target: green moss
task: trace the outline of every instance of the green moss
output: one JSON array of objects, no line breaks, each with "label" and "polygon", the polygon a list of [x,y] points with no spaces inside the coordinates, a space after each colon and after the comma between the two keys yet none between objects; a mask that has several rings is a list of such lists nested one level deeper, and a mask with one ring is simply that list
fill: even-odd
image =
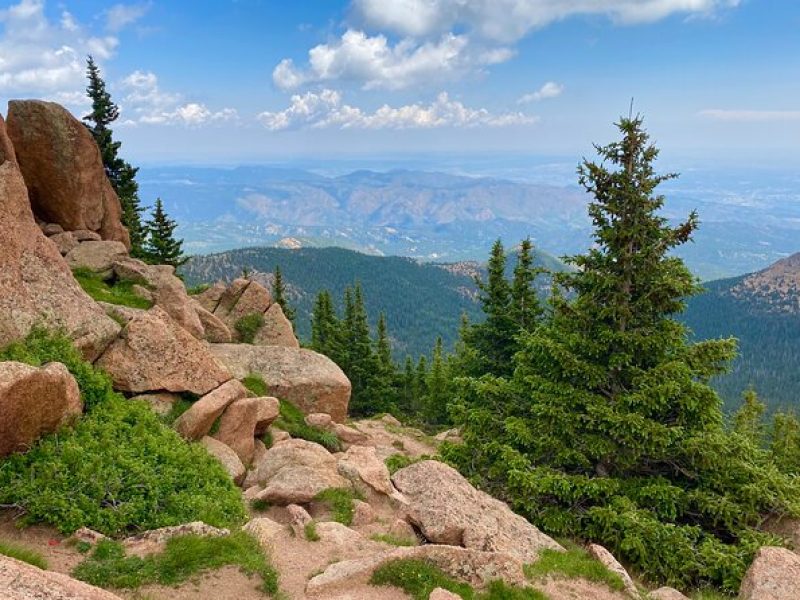
[{"label": "green moss", "polygon": [[271,506],[270,502],[266,500],[262,499],[254,499],[250,501],[250,506],[253,510],[260,511],[264,511],[268,510]]},{"label": "green moss", "polygon": [[557,575],[569,578],[576,578],[580,577],[598,583],[602,583],[614,590],[620,591],[624,589],[624,584],[620,576],[612,572],[581,548],[575,547],[564,552],[547,549],[542,551],[538,560],[534,563],[525,567],[525,573],[530,578],[539,578],[551,575]]},{"label": "green moss", "polygon": [[259,397],[263,397],[268,395],[268,388],[265,382],[261,376],[257,374],[251,373],[241,380],[242,384],[252,393]]},{"label": "green moss", "polygon": [[146,557],[126,556],[122,544],[107,540],[100,542],[93,553],[73,571],[73,575],[77,578],[100,587],[123,589],[131,589],[150,584],[174,586],[182,583],[195,574],[229,565],[238,566],[246,575],[259,575],[262,580],[261,590],[271,595],[278,593],[278,575],[262,552],[256,540],[244,532],[239,531],[223,537],[187,536],[176,537],[167,541],[164,552]]},{"label": "green moss", "polygon": [[388,563],[375,570],[369,582],[374,585],[391,586],[400,588],[416,600],[427,600],[434,589],[443,588],[459,596],[465,600],[547,600],[547,596],[537,590],[509,586],[500,581],[491,582],[485,591],[477,592],[467,584],[455,580],[433,565],[423,560],[409,559],[404,559]]},{"label": "green moss", "polygon": [[330,509],[333,520],[348,526],[352,524],[353,516],[354,512],[353,501],[360,497],[352,491],[344,488],[329,488],[319,493],[313,500],[323,503]]},{"label": "green moss", "polygon": [[341,451],[341,443],[338,437],[332,433],[306,424],[304,413],[290,402],[286,401],[281,401],[280,406],[280,417],[273,423],[276,427],[285,431],[295,438],[303,439],[320,444],[330,451],[335,452]]},{"label": "green moss", "polygon": [[35,365],[51,361],[63,362],[77,380],[87,412],[72,429],[66,429],[41,439],[26,454],[16,454],[0,461],[0,503],[18,506],[24,513],[23,523],[45,522],[66,534],[86,526],[111,536],[198,520],[217,526],[229,526],[242,522],[246,516],[240,493],[220,464],[199,445],[186,443],[175,431],[164,425],[145,403],[129,401],[112,390],[109,378],[82,360],[67,338],[36,328],[26,340],[0,351],[0,360],[17,360]]},{"label": "green moss", "polygon": [[35,551],[13,543],[0,540],[0,555],[7,556],[32,565],[42,569],[47,569],[48,565],[46,560],[42,555]]},{"label": "green moss", "polygon": [[153,303],[133,293],[132,289],[134,282],[123,280],[115,280],[110,283],[104,280],[95,273],[85,268],[73,269],[73,276],[85,292],[95,300],[134,308],[149,309]]},{"label": "green moss", "polygon": [[264,324],[264,316],[260,313],[251,313],[240,318],[233,324],[240,337],[240,339],[243,343],[252,344],[258,331]]},{"label": "green moss", "polygon": [[429,455],[424,455],[417,457],[412,457],[402,454],[393,454],[385,459],[385,463],[391,475],[399,470],[415,463],[425,460],[431,460],[435,458]]},{"label": "green moss", "polygon": [[320,537],[317,531],[315,521],[312,520],[304,526],[304,532],[306,540],[312,542],[319,541]]},{"label": "green moss", "polygon": [[370,537],[372,540],[396,546],[415,546],[419,543],[416,538],[401,536],[385,533],[383,534],[376,534]]}]

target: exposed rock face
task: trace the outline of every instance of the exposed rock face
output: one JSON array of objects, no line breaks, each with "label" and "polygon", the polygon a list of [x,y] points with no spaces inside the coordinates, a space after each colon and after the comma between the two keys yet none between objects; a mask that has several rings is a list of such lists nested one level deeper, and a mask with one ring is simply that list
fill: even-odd
[{"label": "exposed rock face", "polygon": [[214,437],[228,446],[237,454],[242,463],[249,465],[253,459],[255,448],[255,442],[254,437],[258,428],[263,433],[268,427],[279,415],[279,401],[274,398],[242,398],[232,403],[224,412],[221,417],[219,431]]},{"label": "exposed rock face", "polygon": [[762,547],[758,551],[742,582],[739,596],[740,600],[792,600],[800,598],[800,556],[786,549],[777,547]]},{"label": "exposed rock face", "polygon": [[0,163],[0,267],[0,346],[25,336],[35,324],[40,323],[50,328],[65,330],[88,360],[95,360],[119,331],[119,326],[102,311],[78,285],[55,245],[44,236],[35,222],[22,176],[14,160],[14,153],[5,131],[4,121],[0,117],[0,152],[4,158]]},{"label": "exposed rock face", "polygon": [[600,545],[596,544],[590,544],[588,548],[589,554],[595,558],[609,570],[619,576],[623,583],[627,594],[635,598],[639,597],[637,589],[632,579],[626,570],[612,554],[607,549]]},{"label": "exposed rock face", "polygon": [[13,143],[19,165],[29,191],[33,212],[44,221],[61,225],[66,231],[89,230],[99,233],[103,239],[119,241],[130,247],[129,235],[121,223],[121,208],[119,200],[105,174],[99,149],[92,136],[84,125],[58,104],[33,100],[16,100],[9,102],[8,133]]},{"label": "exposed rock face", "polygon": [[214,422],[229,405],[247,395],[247,390],[238,380],[232,379],[212,391],[197,401],[175,421],[174,427],[186,440],[198,440],[209,432]]},{"label": "exposed rock face", "polygon": [[193,301],[193,307],[197,315],[204,330],[205,339],[212,343],[230,343],[232,340],[232,336],[228,327],[217,317],[206,309],[198,301]]},{"label": "exposed rock face", "polygon": [[240,485],[244,479],[246,472],[245,467],[236,452],[224,443],[211,437],[206,436],[201,439],[201,443],[211,455],[215,457],[222,465],[231,477],[236,485]]},{"label": "exposed rock face", "polygon": [[267,384],[270,394],[284,400],[289,400],[307,414],[323,412],[331,415],[334,420],[340,422],[346,418],[351,389],[350,381],[338,366],[328,358],[311,350],[273,346],[260,346],[236,344],[211,344],[211,352],[237,378],[242,379],[252,372],[261,375]]},{"label": "exposed rock face", "polygon": [[6,556],[0,555],[0,598],[7,600],[122,600],[119,596],[79,581],[65,575],[51,571],[46,571]]},{"label": "exposed rock face", "polygon": [[349,482],[338,474],[336,460],[325,448],[317,444],[299,439],[290,439],[274,446],[268,450],[257,471],[257,480],[264,488],[257,497],[281,505],[309,503],[319,492],[332,487],[350,487]]},{"label": "exposed rock face", "polygon": [[434,543],[456,545],[477,550],[506,553],[526,563],[534,562],[542,549],[564,550],[561,546],[518,515],[512,512],[507,505],[476,489],[454,469],[438,461],[427,460],[413,464],[396,472],[392,478],[394,485],[408,500],[407,517],[410,522],[419,528],[427,539]]},{"label": "exposed rock face", "polygon": [[80,242],[76,239],[73,232],[63,232],[50,236],[49,238],[56,246],[62,256],[66,255],[72,250],[78,246]]},{"label": "exposed rock face", "polygon": [[348,479],[358,488],[366,486],[371,490],[387,496],[398,494],[391,482],[389,471],[384,462],[379,459],[374,447],[360,446],[351,446],[338,460],[338,470],[340,474]]},{"label": "exposed rock face", "polygon": [[286,317],[280,305],[274,302],[264,314],[264,324],[258,331],[255,336],[253,343],[257,345],[282,346],[299,348],[299,343],[295,335],[291,321]]},{"label": "exposed rock face", "polygon": [[62,363],[52,363],[40,368],[17,362],[0,362],[0,456],[26,450],[43,435],[54,431],[82,413],[82,404],[77,383]]},{"label": "exposed rock face", "polygon": [[110,278],[113,273],[113,265],[116,261],[127,257],[127,250],[124,244],[114,241],[89,241],[80,243],[67,253],[65,259],[71,269],[80,268],[85,268],[105,278]]},{"label": "exposed rock face", "polygon": [[116,389],[136,393],[165,390],[172,392],[190,392],[204,395],[230,379],[229,373],[215,362],[205,343],[196,339],[177,323],[158,305],[128,322],[118,339],[114,341],[97,361],[97,366],[104,369],[111,375]]},{"label": "exposed rock face", "polygon": [[291,529],[297,538],[305,538],[305,527],[313,520],[309,513],[301,506],[295,504],[291,504],[286,507],[289,516]]}]

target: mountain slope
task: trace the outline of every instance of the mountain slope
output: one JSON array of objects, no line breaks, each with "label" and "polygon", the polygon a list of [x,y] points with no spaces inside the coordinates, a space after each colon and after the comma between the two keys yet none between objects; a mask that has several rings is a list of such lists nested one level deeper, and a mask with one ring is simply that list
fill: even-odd
[{"label": "mountain slope", "polygon": [[783,407],[798,407],[800,401],[800,286],[800,253],[779,261],[759,272],[735,278],[715,281],[705,284],[706,292],[690,300],[683,318],[698,339],[733,336],[739,339],[740,356],[734,363],[731,373],[717,379],[715,385],[730,408],[737,405],[743,391],[752,385],[771,409]]}]

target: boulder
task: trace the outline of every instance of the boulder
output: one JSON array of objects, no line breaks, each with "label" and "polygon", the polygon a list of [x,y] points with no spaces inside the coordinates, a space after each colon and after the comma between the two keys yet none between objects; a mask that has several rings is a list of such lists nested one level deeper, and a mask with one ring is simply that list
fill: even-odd
[{"label": "boulder", "polygon": [[154,307],[128,322],[118,339],[114,341],[97,361],[97,366],[107,371],[112,378],[115,389],[137,393],[152,391],[189,392],[200,395],[208,393],[230,379],[230,374],[215,362],[205,343],[198,340],[178,324],[159,306]]},{"label": "boulder", "polygon": [[353,501],[353,514],[352,525],[356,527],[370,524],[376,520],[376,515],[374,509],[366,502],[357,499]]},{"label": "boulder", "polygon": [[213,527],[201,521],[196,521],[173,526],[169,526],[143,532],[125,539],[121,542],[127,553],[138,556],[145,556],[159,552],[163,552],[166,542],[173,538],[189,535],[208,537],[224,537],[230,534],[229,529]]},{"label": "boulder", "polygon": [[98,146],[87,128],[59,104],[35,100],[11,100],[8,111],[8,133],[13,143],[19,165],[29,192],[33,213],[43,220],[61,225],[66,231],[85,230],[96,232],[105,240],[120,241],[129,249],[130,245],[128,233],[121,223],[122,212],[120,202],[106,175]]},{"label": "boulder", "polygon": [[362,489],[366,486],[371,490],[387,496],[398,494],[391,482],[389,470],[382,460],[378,458],[375,447],[354,445],[338,458],[338,472],[352,482],[357,489]]},{"label": "boulder", "polygon": [[740,600],[794,600],[800,597],[800,556],[784,548],[764,546],[758,550],[742,581],[739,596]]},{"label": "boulder", "polygon": [[341,422],[345,420],[351,391],[350,381],[338,366],[328,358],[311,350],[276,346],[261,346],[237,344],[211,344],[211,350],[215,357],[236,377],[240,379],[251,373],[259,374],[267,384],[270,395],[290,401],[307,414],[323,412],[331,415],[334,421]]},{"label": "boulder", "polygon": [[76,418],[82,411],[82,403],[77,382],[62,363],[50,363],[40,368],[17,362],[0,362],[0,457],[26,450],[44,434],[51,433]]},{"label": "boulder", "polygon": [[326,430],[332,426],[332,419],[330,415],[325,413],[312,413],[305,416],[305,423],[310,426],[320,429]]},{"label": "boulder", "polygon": [[207,434],[211,429],[214,423],[228,406],[237,400],[246,397],[248,391],[238,380],[232,379],[218,387],[197,401],[193,403],[191,407],[178,417],[173,426],[186,440],[198,440]]},{"label": "boulder", "polygon": [[101,301],[97,301],[97,304],[102,308],[106,315],[123,326],[146,312],[146,310],[122,305],[113,304]]},{"label": "boulder", "polygon": [[[241,280],[235,280],[231,286],[232,292],[229,296],[223,296],[218,307],[218,314],[234,332],[235,322],[243,317],[253,314],[264,314],[272,303],[269,291],[259,283],[245,279],[246,284],[242,285]],[[230,304],[230,300],[235,298],[235,303]]]},{"label": "boulder", "polygon": [[270,427],[268,430],[272,439],[273,445],[275,445],[281,442],[291,439],[291,435],[287,432],[283,430],[278,429],[274,427]]},{"label": "boulder", "polygon": [[139,395],[131,398],[132,401],[141,401],[146,402],[155,413],[162,416],[168,415],[171,411],[175,403],[181,399],[178,395],[166,392],[160,392],[162,393],[146,394]]},{"label": "boulder", "polygon": [[364,544],[365,538],[359,533],[340,523],[333,521],[325,521],[316,524],[316,530],[321,541],[330,543],[343,548],[352,548]]},{"label": "boulder", "polygon": [[273,446],[267,452],[257,470],[257,482],[264,487],[257,498],[283,505],[308,503],[320,492],[330,487],[349,488],[349,482],[337,473],[336,459],[323,446],[301,439],[290,439]]},{"label": "boulder", "polygon": [[286,508],[289,519],[289,524],[296,538],[305,539],[305,529],[307,525],[313,521],[313,520],[309,513],[302,507],[296,504],[289,504]]},{"label": "boulder", "polygon": [[222,296],[227,289],[224,283],[218,282],[213,285],[202,292],[193,296],[193,299],[197,301],[204,309],[212,313],[216,310]]},{"label": "boulder", "polygon": [[369,440],[368,435],[353,427],[340,423],[335,423],[330,430],[345,444],[363,444]]},{"label": "boulder", "polygon": [[264,314],[264,324],[258,331],[254,337],[253,344],[259,345],[280,346],[299,348],[300,345],[295,335],[293,326],[291,322],[285,315],[280,305],[274,302]]},{"label": "boulder", "polygon": [[40,324],[50,329],[62,329],[72,338],[87,360],[95,360],[121,329],[78,285],[55,245],[44,236],[34,220],[23,179],[15,161],[13,150],[6,134],[4,122],[0,116],[0,240],[0,329],[0,347],[26,336],[34,325]]},{"label": "boulder", "polygon": [[49,238],[56,246],[62,256],[64,256],[79,245],[79,243],[72,232],[63,232],[50,236]]},{"label": "boulder", "polygon": [[287,533],[286,527],[266,517],[261,517],[250,520],[242,529],[247,532],[255,538],[265,553],[269,555],[273,554],[276,548],[278,541],[286,537]]},{"label": "boulder", "polygon": [[236,452],[224,443],[211,437],[206,436],[202,438],[200,443],[204,446],[206,450],[220,462],[236,485],[241,485],[246,475],[246,469]]},{"label": "boulder", "polygon": [[411,465],[396,472],[392,478],[394,486],[408,499],[407,520],[420,529],[425,538],[434,543],[456,545],[477,550],[506,553],[525,563],[535,562],[542,549],[564,550],[561,546],[523,518],[510,510],[507,505],[476,489],[453,468],[438,461],[426,460]]},{"label": "boulder", "polygon": [[650,592],[646,597],[650,600],[689,600],[689,598],[677,590],[673,588],[665,586]]},{"label": "boulder", "polygon": [[74,579],[64,574],[43,570],[39,568],[6,556],[0,555],[0,597],[4,600],[122,600],[117,595]]},{"label": "boulder", "polygon": [[76,543],[81,542],[94,545],[101,541],[108,539],[106,535],[86,527],[82,527],[73,532],[73,534],[66,540],[70,543]]},{"label": "boulder", "polygon": [[780,518],[770,518],[763,524],[763,529],[769,532],[777,535],[787,541],[796,552],[800,552],[800,519],[785,516]]},{"label": "boulder", "polygon": [[[243,278],[237,278],[228,286],[224,288],[218,299],[215,307],[212,312],[227,322],[227,320],[238,301],[240,297],[249,285],[250,280]],[[209,293],[216,288],[212,288],[205,293]],[[204,294],[199,295],[202,301]]]},{"label": "boulder", "polygon": [[593,557],[606,567],[610,571],[620,577],[624,585],[625,592],[633,598],[639,598],[640,596],[636,587],[632,579],[625,568],[619,562],[607,549],[600,545],[596,544],[590,544],[587,548],[589,555]]},{"label": "boulder", "polygon": [[64,233],[63,227],[57,223],[46,223],[41,225],[41,229],[44,234],[49,237],[59,234]]},{"label": "boulder", "polygon": [[83,268],[91,271],[106,279],[110,278],[113,274],[113,266],[116,261],[127,256],[127,250],[124,244],[114,241],[91,241],[78,244],[64,257],[71,269]]},{"label": "boulder", "polygon": [[193,307],[199,319],[204,331],[204,336],[206,340],[212,343],[228,343],[232,341],[231,333],[229,329],[222,320],[217,317],[211,312],[207,310],[195,300],[192,300]]},{"label": "boulder", "polygon": [[229,405],[224,411],[221,417],[219,431],[214,437],[231,448],[245,465],[249,465],[253,459],[255,447],[254,438],[258,429],[262,434],[279,415],[279,401],[274,398],[242,398]]},{"label": "boulder", "polygon": [[100,241],[103,239],[100,234],[90,230],[86,229],[80,229],[72,232],[78,242],[96,241]]},{"label": "boulder", "polygon": [[461,597],[443,588],[435,588],[430,594],[428,600],[460,600]]}]

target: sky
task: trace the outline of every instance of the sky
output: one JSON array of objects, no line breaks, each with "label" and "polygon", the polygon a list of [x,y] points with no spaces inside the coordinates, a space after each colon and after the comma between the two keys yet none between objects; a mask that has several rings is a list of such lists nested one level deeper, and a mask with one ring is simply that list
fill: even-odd
[{"label": "sky", "polygon": [[607,142],[614,138],[613,122],[634,107],[663,151],[673,158],[719,163],[800,166],[800,3],[796,0],[297,0],[293,2],[270,0],[149,0],[119,4],[89,0],[0,0],[0,108],[11,98],[44,98],[62,103],[79,116],[85,112],[85,56],[93,54],[122,113],[114,128],[126,158],[145,164],[170,163],[236,164],[318,158],[445,155],[449,154],[569,156],[591,152],[591,142]]}]

